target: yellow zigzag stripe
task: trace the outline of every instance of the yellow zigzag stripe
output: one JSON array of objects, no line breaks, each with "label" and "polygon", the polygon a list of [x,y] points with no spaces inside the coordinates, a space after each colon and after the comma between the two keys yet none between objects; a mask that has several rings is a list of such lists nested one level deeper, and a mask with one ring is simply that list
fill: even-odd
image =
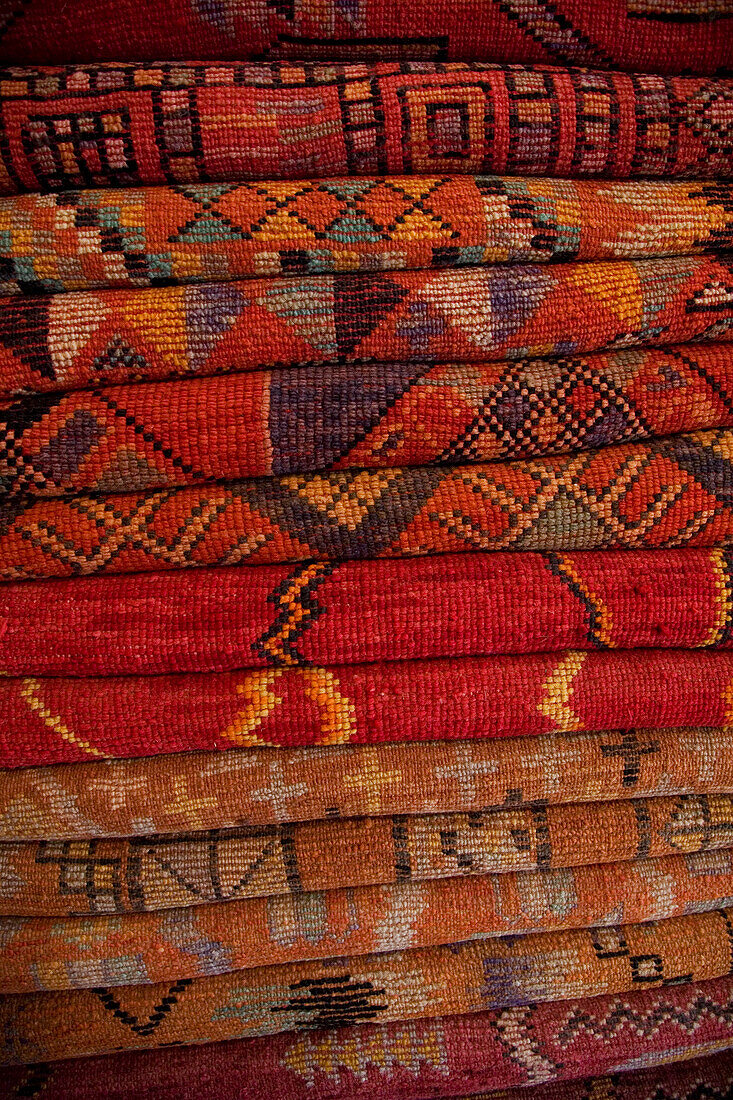
[{"label": "yellow zigzag stripe", "polygon": [[23,685],[20,690],[21,696],[28,706],[30,710],[39,715],[45,725],[64,740],[80,748],[91,755],[97,757],[104,758],[106,754],[98,750],[88,742],[77,735],[64,723],[60,716],[53,713],[45,704],[40,696],[41,684],[36,680],[28,678],[23,680]]},{"label": "yellow zigzag stripe", "polygon": [[570,706],[570,700],[574,690],[573,681],[581,669],[587,655],[586,653],[573,651],[566,654],[555,669],[550,674],[543,685],[544,698],[538,703],[538,710],[554,724],[557,729],[576,730],[582,728],[581,721]]}]

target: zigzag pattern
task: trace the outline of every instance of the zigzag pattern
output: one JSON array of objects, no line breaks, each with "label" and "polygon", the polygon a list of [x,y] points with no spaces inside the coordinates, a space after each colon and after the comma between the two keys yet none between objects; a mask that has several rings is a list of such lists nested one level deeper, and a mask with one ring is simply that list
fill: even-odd
[{"label": "zigzag pattern", "polygon": [[65,190],[52,198],[35,193],[0,199],[0,295],[44,293],[112,287],[182,284],[254,276],[453,267],[488,263],[617,259],[723,251],[733,247],[733,185],[719,179],[711,183],[652,181],[634,183],[523,179],[518,177],[440,176],[185,185],[158,188]]},{"label": "zigzag pattern", "polygon": [[347,471],[255,480],[152,492],[51,499],[11,498],[0,509],[0,578],[5,580],[296,561],[412,557],[459,551],[516,550],[549,551],[725,545],[733,536],[733,431],[719,430],[518,463]]},{"label": "zigzag pattern", "polygon": [[657,1035],[663,1026],[670,1025],[686,1034],[694,1034],[703,1022],[714,1021],[729,1024],[733,1023],[733,998],[723,1003],[702,994],[697,996],[683,1008],[669,1001],[655,1004],[650,1010],[638,1011],[624,1001],[616,1001],[602,1013],[598,1014],[572,1006],[563,1025],[557,1030],[557,1043],[562,1048],[568,1047],[579,1038],[588,1034],[605,1042],[616,1039],[628,1029],[645,1038]]},{"label": "zigzag pattern", "polygon": [[146,490],[244,477],[358,467],[465,463],[585,450],[597,446],[707,428],[733,426],[733,344],[711,343],[593,354],[582,358],[437,366],[422,363],[327,366],[119,386],[54,395],[27,396],[0,408],[0,490],[13,495],[55,496],[84,489],[103,492]]}]

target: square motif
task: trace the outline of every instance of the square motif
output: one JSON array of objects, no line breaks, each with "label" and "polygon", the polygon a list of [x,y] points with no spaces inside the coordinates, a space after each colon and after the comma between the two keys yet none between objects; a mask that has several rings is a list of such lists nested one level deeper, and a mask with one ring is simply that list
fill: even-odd
[{"label": "square motif", "polygon": [[403,136],[403,149],[411,148],[412,158],[410,169],[415,173],[443,171],[476,172],[485,169],[484,152],[491,142],[486,132],[493,122],[486,112],[492,99],[483,86],[446,87],[433,91],[429,100],[420,88],[404,88],[398,93],[401,100]]},{"label": "square motif", "polygon": [[120,172],[124,182],[138,182],[137,170],[130,133],[130,121],[126,111],[70,113],[62,116],[32,116],[21,134],[25,152],[41,185],[53,190],[72,187],[97,186],[120,181]]}]

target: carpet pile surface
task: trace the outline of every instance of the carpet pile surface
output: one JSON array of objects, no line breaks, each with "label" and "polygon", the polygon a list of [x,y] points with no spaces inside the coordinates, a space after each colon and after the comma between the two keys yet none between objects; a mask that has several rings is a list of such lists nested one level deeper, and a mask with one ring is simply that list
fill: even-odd
[{"label": "carpet pile surface", "polygon": [[733,1096],[733,2],[723,0],[231,0],[22,0],[0,7],[0,1056],[3,1098],[49,1100],[718,1100]]}]

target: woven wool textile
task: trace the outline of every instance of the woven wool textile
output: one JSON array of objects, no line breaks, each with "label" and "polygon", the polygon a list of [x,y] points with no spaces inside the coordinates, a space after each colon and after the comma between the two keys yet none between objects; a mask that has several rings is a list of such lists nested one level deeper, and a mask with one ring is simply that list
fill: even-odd
[{"label": "woven wool textile", "polygon": [[257,279],[195,285],[81,292],[4,299],[0,316],[0,397],[36,390],[57,391],[109,383],[282,366],[371,361],[404,362],[478,362],[552,355],[568,357],[614,346],[671,344],[701,338],[732,340],[733,276],[730,258],[696,257],[491,267]]},{"label": "woven wool textile", "polygon": [[[621,726],[680,726],[705,722],[729,725],[732,712],[733,654],[650,650],[605,654],[574,650],[536,656],[473,658],[162,677],[0,679],[0,760],[6,768],[114,757],[122,758],[201,749],[231,750],[239,746],[278,746],[477,739]],[[678,605],[690,606],[683,589]],[[665,629],[652,620],[651,631]]]},{"label": "woven wool textile", "polygon": [[[675,1062],[665,1066],[662,1058],[658,1067],[641,1069],[638,1073],[615,1073],[611,1076],[594,1078],[562,1085],[552,1084],[538,1086],[532,1100],[593,1100],[600,1095],[611,1100],[698,1100],[702,1096],[712,1100],[727,1100],[733,1089],[733,1056],[722,1045],[720,1054],[709,1054],[691,1063]],[[522,1087],[498,1093],[494,1092],[462,1098],[464,1100],[527,1100]]]},{"label": "woven wool textile", "polygon": [[11,70],[0,86],[0,193],[116,185],[210,182],[254,179],[493,172],[514,175],[638,177],[657,176],[726,177],[733,171],[733,81],[690,77],[635,76],[612,72],[416,62],[375,64],[131,64]]},{"label": "woven wool textile", "polygon": [[293,561],[412,557],[457,551],[515,550],[552,551],[620,548],[711,547],[731,540],[733,517],[729,505],[733,484],[733,431],[718,430],[512,463],[343,471],[138,493],[83,496],[67,499],[10,498],[0,510],[0,578],[5,580]]},{"label": "woven wool textile", "polygon": [[[150,674],[292,667],[470,655],[518,654],[518,661],[468,664],[466,676],[508,676],[503,696],[527,695],[514,704],[488,691],[471,705],[491,733],[504,706],[525,733],[520,714],[542,713],[541,698],[549,679],[567,678],[573,687],[576,721],[609,723],[616,713],[621,725],[644,722],[638,701],[624,707],[622,679],[636,678],[627,658],[535,658],[530,654],[575,648],[582,650],[730,646],[733,611],[733,558],[726,548],[557,553],[511,553],[444,555],[420,559],[216,569],[7,584],[0,588],[0,665],[5,675],[68,676]],[[366,699],[358,685],[370,682],[370,672],[322,671],[178,681],[192,697],[224,698],[232,691],[242,699],[223,725],[227,726],[251,704],[262,720],[250,730],[264,736],[270,712],[278,723],[283,699],[265,704],[265,688],[298,704],[299,691],[331,685],[329,708],[354,703],[349,712],[356,735]],[[681,686],[687,676],[692,697],[707,666],[718,679],[730,674],[730,659],[722,654],[710,661],[697,655],[650,653],[641,655],[652,701],[665,677]],[[389,669],[393,691],[406,698],[404,684],[432,681],[432,691],[452,671],[459,691],[462,662]],[[676,699],[652,721],[673,726],[690,705]],[[0,700],[14,699],[30,685],[0,681]],[[69,718],[61,682],[48,703]],[[708,694],[704,704],[722,721],[721,696]],[[72,711],[84,714],[84,690],[76,685]],[[168,709],[177,690],[170,681],[160,685]],[[136,690],[122,688],[120,697],[132,703]],[[4,722],[10,722],[7,703],[0,702]],[[349,690],[350,676],[355,676],[356,696]],[[143,679],[138,698],[148,700]],[[151,701],[142,708],[156,714]]]},{"label": "woven wool textile", "polygon": [[0,200],[0,295],[221,280],[253,276],[446,267],[513,261],[619,259],[714,251],[733,247],[733,185],[722,180],[712,183],[653,181],[623,183],[499,177],[441,176],[276,182],[65,191],[56,195],[26,194]]},{"label": "woven wool textile", "polygon": [[649,798],[553,806],[543,804],[463,814],[403,815],[217,829],[179,835],[101,840],[0,843],[0,865],[5,869],[0,908],[2,916],[74,916],[163,910],[254,897],[301,896],[304,892],[511,872],[589,866],[685,853],[689,867],[724,866],[733,845],[733,794]]},{"label": "woven wool textile", "polygon": [[[491,738],[618,726],[681,726],[705,722],[726,725],[731,722],[733,654],[703,654],[676,650],[603,654],[574,650],[542,655],[456,659],[164,677],[0,679],[0,760],[5,768],[109,757],[122,758],[201,749],[230,750],[238,746],[322,745]],[[649,627],[654,633],[665,629],[652,619]]]},{"label": "woven wool textile", "polygon": [[0,59],[6,63],[132,58],[189,57],[194,42],[197,58],[279,57],[373,58],[400,57],[429,59],[458,58],[537,62],[550,61],[602,66],[613,65],[662,72],[689,70],[708,73],[733,65],[730,0],[561,0],[552,4],[461,0],[448,6],[433,2],[413,5],[401,0],[365,0],[357,6],[311,0],[271,4],[256,0],[235,4],[210,5],[202,1],[158,0],[147,8],[149,18],[142,18],[136,0],[72,0],[60,6],[53,0],[40,0],[8,10],[0,27]]},{"label": "woven wool textile", "polygon": [[579,357],[486,364],[430,365],[424,363],[322,366],[106,387],[55,395],[28,395],[0,408],[0,486],[6,493],[51,496],[78,490],[113,492],[181,486],[212,480],[346,468],[484,461],[584,450],[597,446],[716,427],[733,427],[733,343],[704,343],[608,352]]},{"label": "woven wool textile", "polygon": [[356,957],[257,968],[242,972],[149,985],[10,995],[0,1001],[0,1029],[4,1037],[0,1062],[9,1065],[29,1058],[47,1060],[126,1049],[143,1049],[163,1043],[209,1041],[363,1023],[475,1012],[487,1009],[623,992],[681,981],[699,981],[728,975],[730,965],[733,910],[722,909],[648,923],[547,933]]},{"label": "woven wool textile", "polygon": [[[0,838],[12,841],[179,834],[183,831],[370,815],[413,814],[531,806],[539,801],[550,805],[651,796],[723,794],[733,791],[733,730],[728,729],[636,730],[565,734],[466,742],[324,747],[316,749],[235,749],[225,754],[187,753],[153,758],[25,768],[0,772]],[[698,823],[703,832],[719,818],[715,801],[710,820],[708,803],[700,802]]]},{"label": "woven wool textile", "polygon": [[260,966],[449,944],[469,940],[657,920],[718,909],[733,895],[733,861],[729,850],[585,867],[512,873],[362,887],[169,910],[164,912],[58,918],[0,917],[0,990],[2,994],[152,983],[215,975]]},{"label": "woven wool textile", "polygon": [[[150,1100],[150,1082],[155,1081],[155,1100],[240,1100],[245,1089],[248,1100],[267,1100],[281,1094],[291,1100],[425,1100],[426,1096],[457,1096],[472,1091],[559,1081],[564,1089],[571,1089],[570,1080],[589,1074],[632,1070],[668,1060],[670,1049],[682,1059],[729,1046],[733,1038],[733,987],[731,977],[652,990],[638,987],[626,995],[534,1004],[475,1014],[297,1033],[203,1045],[114,1054],[102,1059],[56,1062],[5,1070],[11,1096],[43,1097],[47,1100],[96,1100],[101,1094],[114,1100]],[[634,1071],[618,1080],[631,1083],[641,1076]],[[619,1100],[618,1094],[604,1092],[602,1100]],[[600,1100],[595,1093],[582,1100]]]}]

